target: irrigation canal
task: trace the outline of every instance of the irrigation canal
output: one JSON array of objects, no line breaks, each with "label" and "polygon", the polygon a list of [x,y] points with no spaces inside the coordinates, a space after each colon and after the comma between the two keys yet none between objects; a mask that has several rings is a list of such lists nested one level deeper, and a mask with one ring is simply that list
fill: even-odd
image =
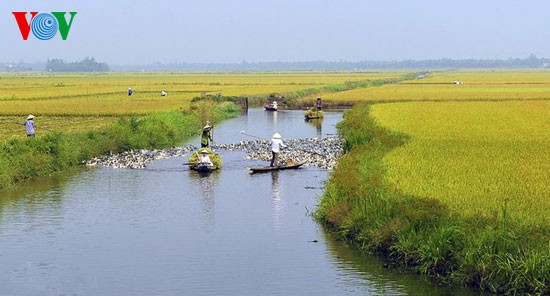
[{"label": "irrigation canal", "polygon": [[[404,274],[384,268],[383,263],[375,257],[362,255],[325,232],[311,217],[329,170],[309,166],[301,169],[250,175],[245,166],[266,164],[266,161],[246,159],[243,151],[220,150],[224,163],[223,169],[203,177],[185,166],[187,155],[154,161],[143,169],[97,168],[53,178],[45,178],[9,192],[2,192],[0,198],[0,295],[305,295],[473,295],[469,290],[438,287],[430,284],[422,277]],[[328,111],[323,122],[305,122],[301,111],[268,112],[252,108],[246,115],[227,121],[214,129],[215,144],[227,144],[251,139],[241,132],[267,138],[276,131],[282,134],[283,139],[335,136],[335,124],[342,119],[342,113]],[[190,144],[198,145],[199,139],[194,139]]]}]

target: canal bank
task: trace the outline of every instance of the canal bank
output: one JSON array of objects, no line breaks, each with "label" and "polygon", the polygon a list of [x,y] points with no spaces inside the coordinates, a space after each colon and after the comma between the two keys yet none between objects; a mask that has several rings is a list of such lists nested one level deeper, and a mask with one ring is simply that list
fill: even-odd
[{"label": "canal bank", "polygon": [[[307,167],[295,171],[250,175],[245,166],[266,164],[265,160],[247,159],[244,151],[220,150],[225,163],[223,169],[203,177],[184,166],[188,155],[156,160],[141,170],[127,169],[99,168],[64,176],[62,180],[43,179],[5,194],[0,205],[0,242],[2,249],[0,256],[0,284],[2,291],[9,295],[198,295],[471,295],[470,291],[433,286],[422,277],[397,273],[384,268],[384,263],[374,257],[366,257],[324,231],[311,217],[330,171],[314,167]],[[220,145],[249,140],[241,131],[268,138],[276,130],[286,139],[334,136],[336,132],[335,124],[342,119],[342,113],[329,113],[320,128],[306,123],[300,111],[281,112],[277,115],[251,109],[247,115],[226,121],[217,127],[213,141]],[[199,138],[193,138],[187,145],[197,145]]]},{"label": "canal bank", "polygon": [[[240,111],[238,107],[228,102],[217,104],[205,101],[195,103],[193,111],[176,111],[152,114],[145,116],[132,115],[122,117],[110,127],[104,130],[92,130],[80,132],[66,133],[59,131],[54,131],[41,137],[12,138],[0,144],[0,190],[14,186],[41,177],[60,173],[80,166],[87,161],[94,157],[127,151],[134,149],[153,148],[165,148],[174,146],[200,133],[202,127],[206,120],[216,122],[239,115]],[[208,113],[200,111],[207,109]]]}]

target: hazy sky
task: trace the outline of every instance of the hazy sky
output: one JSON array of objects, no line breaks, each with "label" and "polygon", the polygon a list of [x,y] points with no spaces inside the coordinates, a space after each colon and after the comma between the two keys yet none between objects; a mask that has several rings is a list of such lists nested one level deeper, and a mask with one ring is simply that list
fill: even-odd
[{"label": "hazy sky", "polygon": [[[550,0],[484,0],[430,1],[396,0],[392,1],[346,0],[236,0],[232,1],[144,0],[5,0],[0,7],[0,31],[2,35],[0,50],[0,61],[44,61],[49,58],[62,58],[71,62],[89,56],[110,64],[142,64],[156,62],[189,62],[230,63],[234,62],[339,60],[362,61],[451,58],[456,59],[472,58],[503,59],[527,56],[532,53],[539,57],[550,57]],[[62,41],[59,32],[53,39],[45,41],[36,39],[31,32],[27,41],[23,40],[12,11],[35,11],[40,12],[77,11],[67,40]]]}]

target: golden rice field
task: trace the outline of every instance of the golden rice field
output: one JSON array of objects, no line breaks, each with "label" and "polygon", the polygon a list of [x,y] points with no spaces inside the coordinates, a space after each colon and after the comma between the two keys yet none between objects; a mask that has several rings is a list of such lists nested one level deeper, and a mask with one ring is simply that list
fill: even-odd
[{"label": "golden rice field", "polygon": [[388,179],[406,193],[418,196],[435,197],[450,206],[454,213],[468,217],[497,217],[502,218],[504,205],[511,221],[518,224],[546,228],[550,225],[550,101],[508,101],[504,102],[413,102],[373,105],[372,114],[380,124],[392,130],[408,134],[411,138],[407,144],[392,151],[383,159],[388,169]]},{"label": "golden rice field", "polygon": [[[328,85],[341,84],[347,81],[356,81],[398,77],[400,73],[380,72],[355,73],[351,72],[298,72],[296,73],[214,73],[210,74],[200,73],[126,73],[84,74],[5,74],[0,76],[0,115],[19,115],[30,113],[57,115],[117,115],[133,113],[147,114],[148,113],[188,107],[189,101],[203,93],[211,94],[220,93],[227,96],[255,96],[288,92],[310,88],[318,88]],[[127,88],[132,88],[134,93],[131,97],[127,96]],[[160,90],[165,90],[169,96],[160,97]]]},{"label": "golden rice field", "polygon": [[[324,96],[324,100],[330,100],[353,103],[362,101],[383,102],[418,101],[466,101],[503,100],[543,100],[550,99],[550,71],[546,70],[538,71],[512,71],[482,72],[437,72],[431,73],[424,78],[407,81],[395,84],[389,84],[379,87],[355,89]],[[454,85],[453,81],[462,81],[463,85]]]},{"label": "golden rice field", "polygon": [[[342,84],[348,81],[358,81],[393,78],[399,77],[403,73],[395,72],[310,72],[256,73],[113,73],[91,74],[9,73],[0,74],[0,139],[15,135],[24,135],[17,123],[30,114],[37,116],[36,123],[41,132],[45,133],[58,128],[65,131],[87,129],[106,126],[116,120],[114,117],[133,113],[142,114],[172,110],[187,109],[192,98],[199,96],[203,93],[210,94],[220,93],[226,96],[266,96],[273,93],[283,93],[312,88],[320,88],[324,86]],[[165,90],[168,94],[165,98],[159,95],[161,90]],[[132,96],[127,95],[128,88],[132,88],[134,92]]]},{"label": "golden rice field", "polygon": [[[101,129],[109,126],[117,120],[117,117],[111,116],[51,116],[39,116],[35,117],[36,129],[37,136],[52,132],[53,131],[74,132],[84,130],[88,130]],[[25,137],[26,133],[25,127],[22,125],[27,116],[0,116],[0,141],[12,137]]]}]

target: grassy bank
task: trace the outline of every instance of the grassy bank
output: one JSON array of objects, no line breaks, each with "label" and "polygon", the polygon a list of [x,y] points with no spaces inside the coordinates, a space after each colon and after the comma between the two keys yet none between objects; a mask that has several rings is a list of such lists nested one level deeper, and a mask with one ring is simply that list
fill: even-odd
[{"label": "grassy bank", "polygon": [[85,161],[95,156],[121,152],[126,150],[148,148],[165,148],[176,145],[191,137],[198,135],[204,123],[207,119],[215,123],[226,118],[239,114],[239,108],[232,103],[215,104],[207,101],[202,101],[194,104],[189,112],[176,111],[152,114],[145,116],[134,115],[122,117],[113,125],[103,130],[71,133],[54,132],[35,138],[18,138],[14,137],[2,143],[0,147],[0,189],[7,188],[28,180],[38,177],[51,175],[80,165]]},{"label": "grassy bank", "polygon": [[335,99],[334,97],[336,94],[352,90],[358,90],[374,88],[386,85],[398,83],[404,81],[410,81],[415,80],[420,73],[410,72],[408,73],[394,73],[392,77],[373,79],[358,81],[349,81],[339,84],[326,85],[318,88],[308,88],[290,92],[284,93],[285,101],[290,108],[300,108],[304,109],[315,105],[316,98],[319,96],[323,96],[323,105],[327,108],[336,108],[351,107],[360,100],[351,101],[347,100]]},{"label": "grassy bank", "polygon": [[430,276],[440,283],[476,287],[496,293],[517,294],[523,293],[544,294],[550,290],[550,262],[549,233],[544,227],[534,227],[514,222],[507,218],[509,208],[503,203],[498,216],[462,216],[438,198],[419,196],[406,193],[389,181],[387,167],[383,160],[386,154],[411,140],[407,134],[393,132],[378,125],[370,113],[370,106],[362,103],[346,114],[338,128],[345,139],[346,155],[342,158],[330,178],[315,217],[334,229],[343,238],[353,242],[366,251],[382,254],[395,264],[409,268],[416,272]]}]

